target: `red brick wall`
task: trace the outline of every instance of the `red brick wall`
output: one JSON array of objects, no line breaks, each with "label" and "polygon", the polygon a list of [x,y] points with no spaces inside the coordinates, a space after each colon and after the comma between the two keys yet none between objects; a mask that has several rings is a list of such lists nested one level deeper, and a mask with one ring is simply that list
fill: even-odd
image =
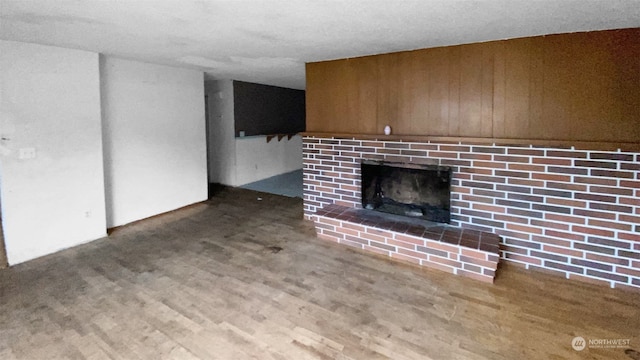
[{"label": "red brick wall", "polygon": [[564,274],[568,278],[586,281],[603,281],[614,287],[632,286],[640,289],[640,153],[545,148],[529,146],[498,146],[457,143],[429,143],[305,137],[303,141],[304,183],[304,207],[307,220],[318,209],[332,203],[353,207],[361,207],[360,178],[360,159],[366,159],[446,165],[454,168],[452,187],[452,225],[492,232],[502,236],[501,259],[530,268],[541,268]]}]

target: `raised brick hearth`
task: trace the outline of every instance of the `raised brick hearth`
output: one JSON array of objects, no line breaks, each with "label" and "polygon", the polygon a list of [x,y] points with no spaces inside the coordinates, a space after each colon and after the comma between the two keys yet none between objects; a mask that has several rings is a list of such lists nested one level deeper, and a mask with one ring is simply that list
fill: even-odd
[{"label": "raised brick hearth", "polygon": [[332,204],[317,210],[313,217],[319,237],[398,259],[468,277],[488,282],[493,282],[499,259],[499,236],[471,229],[465,229],[421,220],[417,221],[400,216],[379,213],[374,211]]},{"label": "raised brick hearth", "polygon": [[[532,268],[539,268],[564,274],[567,278],[608,283],[612,287],[640,287],[640,153],[620,151],[596,151],[516,145],[489,145],[436,142],[411,142],[376,140],[361,140],[354,138],[324,138],[305,136],[303,145],[304,170],[304,198],[305,218],[327,225],[348,229],[345,222],[325,215],[335,205],[345,208],[361,208],[360,177],[360,163],[363,159],[450,166],[454,168],[451,191],[451,225],[500,235],[500,256],[502,260]],[[360,244],[362,249],[383,253],[401,260],[422,263],[425,254],[409,253],[396,243],[398,235],[393,233],[382,242],[387,248]],[[376,235],[374,229],[358,228],[348,235],[367,240],[367,234]],[[431,239],[417,236],[418,241]]]}]

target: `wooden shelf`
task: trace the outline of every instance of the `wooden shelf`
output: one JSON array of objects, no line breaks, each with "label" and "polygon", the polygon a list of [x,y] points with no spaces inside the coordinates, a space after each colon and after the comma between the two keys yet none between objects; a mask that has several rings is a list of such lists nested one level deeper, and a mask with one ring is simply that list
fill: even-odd
[{"label": "wooden shelf", "polygon": [[285,138],[286,136],[287,140],[292,140],[290,139],[298,133],[280,133],[278,134],[274,134],[266,135],[266,142],[269,143],[272,139],[277,138],[278,141],[280,141],[284,138]]}]

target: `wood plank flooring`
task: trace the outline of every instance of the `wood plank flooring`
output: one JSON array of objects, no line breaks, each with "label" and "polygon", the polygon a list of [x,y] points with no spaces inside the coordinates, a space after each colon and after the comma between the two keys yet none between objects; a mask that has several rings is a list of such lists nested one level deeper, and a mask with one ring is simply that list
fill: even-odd
[{"label": "wood plank flooring", "polygon": [[[225,187],[207,202],[117,229],[109,237],[0,271],[0,359],[395,359],[633,359],[640,347],[640,296],[636,293],[570,281],[550,275],[507,266],[500,269],[493,285],[434,271],[400,264],[316,239],[312,225],[302,219],[302,200]],[[580,352],[571,349],[571,340],[578,335],[587,339],[630,339],[629,345],[618,349],[587,348]]]}]

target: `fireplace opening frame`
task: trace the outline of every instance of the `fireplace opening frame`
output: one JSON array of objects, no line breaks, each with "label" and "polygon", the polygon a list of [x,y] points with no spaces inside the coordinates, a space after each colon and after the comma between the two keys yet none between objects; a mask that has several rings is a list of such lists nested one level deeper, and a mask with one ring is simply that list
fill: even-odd
[{"label": "fireplace opening frame", "polygon": [[440,223],[451,223],[451,182],[454,170],[449,166],[429,165],[406,163],[402,163],[362,159],[361,164],[361,179],[362,207],[366,209]]}]

